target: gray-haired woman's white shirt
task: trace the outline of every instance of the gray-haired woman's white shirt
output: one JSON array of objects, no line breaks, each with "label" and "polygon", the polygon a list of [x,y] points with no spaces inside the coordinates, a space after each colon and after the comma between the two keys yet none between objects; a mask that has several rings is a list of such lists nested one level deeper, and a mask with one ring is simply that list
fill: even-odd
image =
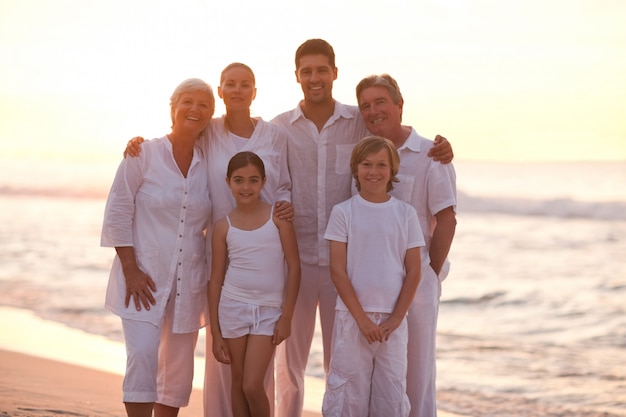
[{"label": "gray-haired woman's white shirt", "polygon": [[208,272],[206,260],[205,232],[211,217],[211,200],[209,195],[207,161],[199,146],[195,147],[192,161],[186,178],[182,175],[174,159],[171,141],[166,137],[144,142],[139,157],[125,158],[120,164],[107,200],[100,244],[107,247],[133,247],[139,267],[155,281],[157,289],[155,293],[156,305],[149,310],[142,307],[138,312],[132,300],[129,307],[125,306],[126,283],[119,258],[115,257],[110,275],[105,304],[106,308],[123,318],[146,321],[160,327],[168,299],[171,295],[175,303],[173,332],[185,333],[197,330],[208,323],[207,292]]}]

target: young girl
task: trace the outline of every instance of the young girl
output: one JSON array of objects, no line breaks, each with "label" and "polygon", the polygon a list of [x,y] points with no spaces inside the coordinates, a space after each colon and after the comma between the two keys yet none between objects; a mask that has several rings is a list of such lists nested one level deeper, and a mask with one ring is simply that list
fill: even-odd
[{"label": "young girl", "polygon": [[330,241],[330,258],[331,278],[338,292],[330,368],[322,409],[324,417],[355,416],[377,417],[388,416],[407,417],[410,408],[406,394],[407,350],[408,335],[406,316],[420,279],[420,248],[424,243],[416,212],[412,206],[389,195],[399,169],[399,155],[390,140],[370,135],[363,139],[353,149],[350,165],[359,193],[334,207],[330,216],[325,238]]},{"label": "young girl", "polygon": [[228,163],[226,180],[237,205],[230,213],[215,224],[212,239],[212,267],[209,288],[209,299],[213,355],[218,361],[230,365],[231,373],[231,402],[234,417],[270,416],[270,404],[264,386],[264,380],[276,346],[291,334],[291,322],[300,282],[300,263],[293,223],[273,215],[273,207],[259,198],[266,180],[264,163],[254,152],[238,152]]}]

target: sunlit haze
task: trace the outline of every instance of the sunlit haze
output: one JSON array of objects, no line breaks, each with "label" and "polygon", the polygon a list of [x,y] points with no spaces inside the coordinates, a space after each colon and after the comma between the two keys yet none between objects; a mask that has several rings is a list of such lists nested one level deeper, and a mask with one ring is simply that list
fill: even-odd
[{"label": "sunlit haze", "polygon": [[[176,85],[185,78],[200,77],[216,87],[221,69],[234,60],[246,63],[256,72],[258,93],[252,111],[267,120],[295,106],[302,95],[294,75],[294,54],[298,45],[310,37],[326,38],[335,48],[339,76],[334,85],[334,97],[344,103],[355,104],[354,87],[363,76],[386,72],[397,78],[405,98],[404,121],[429,138],[439,133],[452,140],[457,160],[626,160],[626,2],[621,0],[435,1],[331,1],[303,2],[296,0],[249,1],[61,0],[0,0],[0,49],[4,61],[0,68],[0,144],[3,157],[35,156],[45,158],[118,159],[128,139],[133,136],[158,137],[170,131],[168,99]],[[223,104],[218,101],[217,116],[223,113]]]}]

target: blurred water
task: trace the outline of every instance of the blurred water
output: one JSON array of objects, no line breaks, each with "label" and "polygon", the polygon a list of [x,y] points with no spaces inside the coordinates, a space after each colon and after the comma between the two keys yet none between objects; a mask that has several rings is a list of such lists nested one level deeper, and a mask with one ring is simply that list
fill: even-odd
[{"label": "blurred water", "polygon": [[[506,164],[458,163],[457,168],[460,195],[457,232],[451,254],[452,272],[444,283],[439,325],[438,374],[440,408],[477,416],[626,416],[626,195],[626,163],[597,164]],[[99,233],[107,188],[117,165],[90,170],[85,164],[65,166],[38,166],[37,175],[13,180],[9,175],[0,175],[0,277],[0,305],[30,309],[42,317],[121,341],[120,320],[103,309],[103,300],[113,249],[99,247]],[[322,377],[320,334],[316,335],[308,369],[310,375]],[[197,354],[204,356],[204,340],[199,341]],[[15,167],[4,163],[0,172],[13,171]]]}]

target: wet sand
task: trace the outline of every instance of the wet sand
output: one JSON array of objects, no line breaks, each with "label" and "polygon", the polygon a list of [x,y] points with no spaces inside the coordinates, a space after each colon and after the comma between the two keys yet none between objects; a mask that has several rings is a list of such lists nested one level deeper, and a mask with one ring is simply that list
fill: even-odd
[{"label": "wet sand", "polygon": [[[77,417],[126,416],[125,409],[121,399],[124,359],[123,345],[64,326],[58,323],[42,320],[27,311],[0,306],[0,416],[25,417],[73,416]],[[321,404],[325,385],[321,379],[306,377],[305,410],[302,417],[321,417]],[[179,417],[203,417],[202,382],[204,361],[197,361],[196,376],[189,406],[181,409]],[[439,411],[439,417],[460,417],[453,414]]]}]

